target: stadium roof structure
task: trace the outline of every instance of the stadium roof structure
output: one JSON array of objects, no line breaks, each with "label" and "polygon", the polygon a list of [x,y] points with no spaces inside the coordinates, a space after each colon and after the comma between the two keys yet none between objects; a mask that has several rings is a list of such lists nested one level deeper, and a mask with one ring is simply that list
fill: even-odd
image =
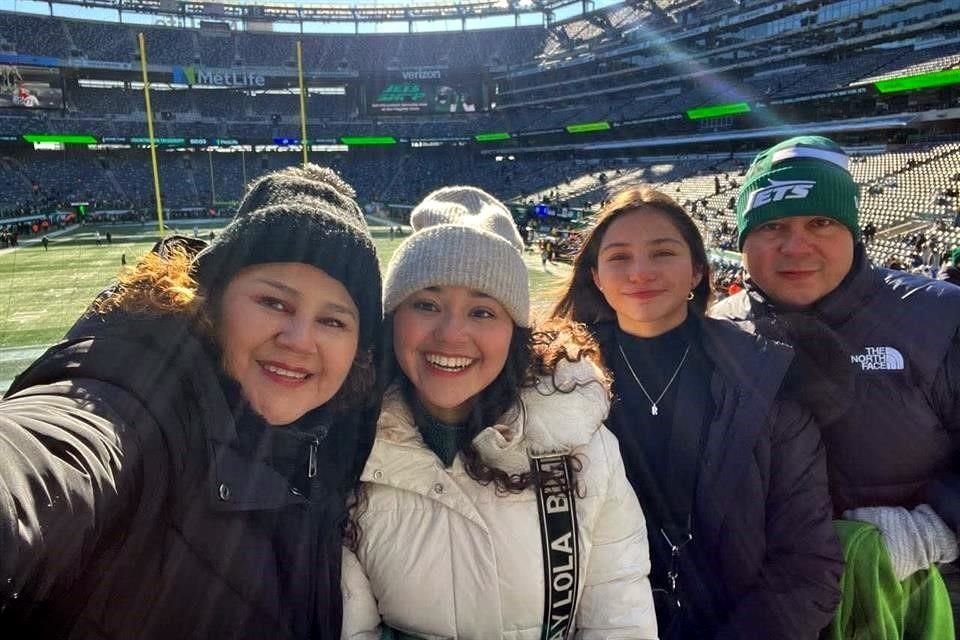
[{"label": "stadium roof structure", "polygon": [[[351,0],[320,2],[273,2],[269,0],[253,3],[237,1],[229,2],[217,0],[49,0],[49,4],[60,4],[156,15],[171,15],[190,18],[219,19],[261,22],[354,22],[464,19],[482,17],[541,13],[550,21],[555,10],[572,5],[581,5],[584,14],[594,11],[596,0],[448,0],[414,0],[367,4]],[[631,0],[631,2],[659,11],[657,0]]]}]

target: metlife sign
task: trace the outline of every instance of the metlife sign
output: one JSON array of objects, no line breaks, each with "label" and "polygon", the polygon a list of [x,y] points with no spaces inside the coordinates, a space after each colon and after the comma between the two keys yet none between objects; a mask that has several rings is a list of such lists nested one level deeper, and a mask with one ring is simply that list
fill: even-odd
[{"label": "metlife sign", "polygon": [[264,87],[266,83],[265,76],[240,69],[221,70],[217,69],[208,69],[197,66],[181,66],[173,65],[173,82],[178,84],[232,87]]}]

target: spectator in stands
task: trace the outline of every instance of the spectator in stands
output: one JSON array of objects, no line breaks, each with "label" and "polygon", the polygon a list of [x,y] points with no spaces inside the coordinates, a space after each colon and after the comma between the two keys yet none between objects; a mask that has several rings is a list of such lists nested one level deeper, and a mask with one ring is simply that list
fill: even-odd
[{"label": "spectator in stands", "polygon": [[[827,138],[808,136],[787,140],[757,155],[738,197],[737,219],[744,266],[749,275],[747,290],[714,306],[712,315],[735,320],[750,330],[789,340],[801,358],[831,368],[834,360],[851,376],[849,382],[821,391],[820,404],[835,409],[835,419],[822,421],[834,515],[877,525],[898,580],[929,569],[930,580],[939,581],[935,564],[954,562],[958,556],[956,532],[960,526],[960,477],[957,466],[960,438],[960,290],[942,282],[871,266],[858,227],[858,188],[847,169],[847,157],[842,148]],[[960,596],[960,581],[953,566],[942,567],[953,597]],[[814,340],[790,333],[801,330],[820,334]],[[815,373],[809,382],[823,383]]]},{"label": "spectator in stands", "polygon": [[540,250],[542,267],[546,272],[547,268],[547,264],[551,258],[552,249],[551,247],[552,243],[550,239],[545,237],[540,240]]},{"label": "spectator in stands", "polygon": [[906,270],[906,268],[900,257],[895,255],[893,255],[888,258],[887,265],[887,269],[895,271],[902,271]]},{"label": "spectator in stands", "polygon": [[839,597],[840,551],[832,526],[823,447],[811,413],[797,403],[788,382],[792,356],[788,348],[754,338],[729,323],[703,317],[710,297],[710,270],[702,237],[692,220],[671,197],[646,187],[621,192],[601,211],[575,259],[571,276],[552,316],[590,323],[614,380],[614,399],[607,425],[617,435],[629,479],[647,515],[652,564],[651,577],[663,640],[758,638],[811,639],[829,622]]},{"label": "spectator in stands", "polygon": [[340,570],[348,501],[370,448],[379,402],[374,391],[375,356],[381,322],[380,277],[374,246],[350,188],[331,171],[313,167],[269,174],[253,183],[235,219],[215,242],[196,255],[203,242],[182,237],[164,240],[99,297],[66,336],[16,379],[0,404],[0,625],[5,637],[130,639],[291,638],[338,640],[341,628]]},{"label": "spectator in stands", "polygon": [[960,247],[956,247],[951,253],[949,261],[943,265],[938,275],[939,279],[955,285],[960,285]]},{"label": "spectator in stands", "polygon": [[921,254],[922,264],[930,266],[929,265],[933,264],[933,258],[935,253],[933,245],[933,240],[928,240],[924,245]]},{"label": "spectator in stands", "polygon": [[743,285],[741,276],[738,274],[730,283],[727,289],[727,295],[731,296],[736,294],[743,290]]},{"label": "spectator in stands", "polygon": [[[551,637],[654,639],[658,633],[648,579],[649,559],[643,514],[625,476],[615,438],[601,425],[609,406],[606,379],[598,365],[596,345],[582,327],[559,321],[554,327],[531,328],[527,270],[522,256],[523,242],[508,209],[485,192],[471,187],[447,187],[429,194],[411,213],[413,232],[393,254],[385,280],[387,363],[391,371],[375,443],[362,477],[366,506],[358,518],[362,536],[358,553],[344,557],[345,639],[380,640],[382,623],[417,637],[471,640],[528,640]],[[538,499],[550,505],[538,512]],[[543,548],[553,549],[544,563]]]}]

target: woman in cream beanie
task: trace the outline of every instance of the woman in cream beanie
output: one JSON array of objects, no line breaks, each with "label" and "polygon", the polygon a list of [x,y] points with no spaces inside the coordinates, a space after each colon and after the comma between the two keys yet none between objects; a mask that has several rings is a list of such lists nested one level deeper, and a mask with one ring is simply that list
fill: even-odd
[{"label": "woman in cream beanie", "polygon": [[565,322],[546,327],[531,327],[527,273],[521,237],[506,206],[478,188],[457,186],[436,190],[415,208],[410,219],[415,232],[396,250],[387,270],[384,294],[387,390],[372,452],[362,475],[363,507],[357,510],[361,539],[356,553],[347,552],[344,563],[344,638],[376,639],[386,632],[421,638],[495,639],[560,638],[656,638],[657,630],[648,578],[649,560],[643,513],[626,479],[616,440],[602,425],[609,406],[608,381],[598,365],[598,349],[581,326]]}]

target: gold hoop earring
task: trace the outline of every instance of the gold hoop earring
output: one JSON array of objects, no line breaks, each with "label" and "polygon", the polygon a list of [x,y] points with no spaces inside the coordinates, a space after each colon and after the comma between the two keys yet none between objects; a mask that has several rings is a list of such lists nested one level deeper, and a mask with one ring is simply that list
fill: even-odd
[{"label": "gold hoop earring", "polygon": [[695,295],[693,291],[691,290],[688,295],[687,299],[690,301],[694,300]]}]

